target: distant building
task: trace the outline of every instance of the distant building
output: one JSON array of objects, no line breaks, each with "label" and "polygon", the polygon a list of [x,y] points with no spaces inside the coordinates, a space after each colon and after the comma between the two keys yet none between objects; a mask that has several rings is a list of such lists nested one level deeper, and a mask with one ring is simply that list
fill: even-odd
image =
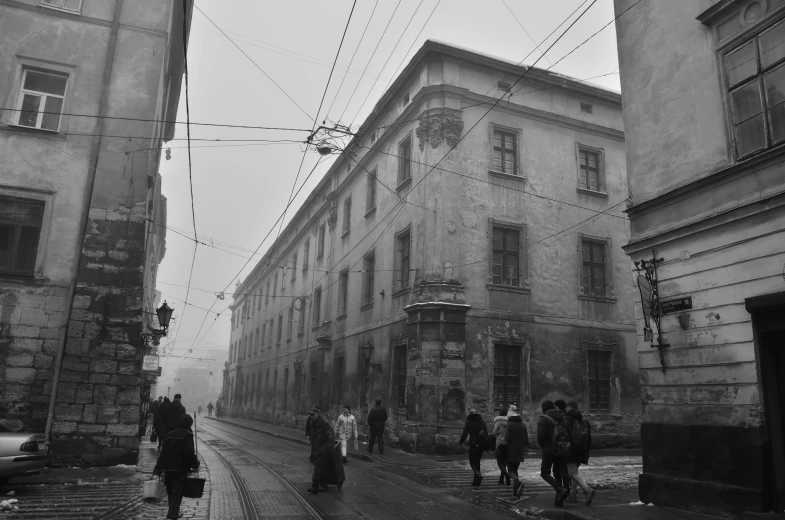
[{"label": "distant building", "polygon": [[[785,355],[785,102],[785,3],[779,1],[705,0],[698,2],[641,2],[616,20],[627,143],[628,178],[632,202],[627,212],[631,220],[631,238],[624,248],[633,261],[662,259],[657,266],[659,297],[664,303],[661,327],[664,344],[661,360],[657,326],[650,318],[652,341],[645,339],[640,293],[636,292],[639,355],[643,409],[643,470],[639,484],[641,500],[659,505],[739,516],[745,512],[782,511],[785,506]],[[615,0],[617,15],[633,5],[633,0]]]},{"label": "distant building", "polygon": [[148,391],[140,372],[148,325],[158,328],[154,313],[156,269],[165,252],[165,199],[161,196],[158,169],[162,142],[173,138],[175,118],[183,68],[183,31],[191,19],[181,0],[10,0],[0,3],[0,247],[0,423],[12,429],[47,433],[55,464],[82,465],[136,464],[138,451],[142,393]]},{"label": "distant building", "polygon": [[522,408],[533,433],[542,399],[576,398],[596,425],[596,446],[637,444],[640,407],[630,263],[619,247],[627,240],[628,224],[621,211],[627,196],[620,94],[540,69],[531,69],[524,82],[514,83],[528,68],[449,45],[428,41],[391,85],[349,145],[295,215],[278,240],[234,293],[230,354],[223,391],[230,413],[291,425],[301,424],[310,405],[318,405],[333,419],[345,403],[356,410],[361,426],[372,400],[381,398],[390,415],[389,437],[406,450],[433,453],[454,450],[468,409],[475,408],[488,420],[513,403]]}]

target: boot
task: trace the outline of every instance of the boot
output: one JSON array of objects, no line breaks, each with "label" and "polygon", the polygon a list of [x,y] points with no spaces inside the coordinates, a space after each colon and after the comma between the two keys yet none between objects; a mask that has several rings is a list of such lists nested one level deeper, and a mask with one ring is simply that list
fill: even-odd
[{"label": "boot", "polygon": [[475,473],[473,477],[473,479],[471,485],[475,487],[479,486],[479,480],[477,474]]},{"label": "boot", "polygon": [[520,485],[520,481],[517,479],[515,479],[513,485],[513,496],[516,497],[518,496],[518,488]]},{"label": "boot", "polygon": [[524,483],[519,481],[518,480],[518,484],[517,497],[520,498],[523,492],[524,488]]},{"label": "boot", "polygon": [[556,498],[554,505],[562,507],[565,499],[569,494],[569,489],[561,487],[556,488],[557,493]]},{"label": "boot", "polygon": [[596,492],[596,490],[592,488],[590,488],[587,494],[585,505],[589,506],[592,502]]},{"label": "boot", "polygon": [[505,475],[506,481],[506,485],[509,486],[510,486],[511,480],[509,473],[506,473]]},{"label": "boot", "polygon": [[307,491],[310,493],[315,495],[318,494],[318,487],[316,484],[312,484],[311,487],[307,488]]},{"label": "boot", "polygon": [[500,485],[504,485],[504,474],[501,474],[499,478],[498,483]]}]

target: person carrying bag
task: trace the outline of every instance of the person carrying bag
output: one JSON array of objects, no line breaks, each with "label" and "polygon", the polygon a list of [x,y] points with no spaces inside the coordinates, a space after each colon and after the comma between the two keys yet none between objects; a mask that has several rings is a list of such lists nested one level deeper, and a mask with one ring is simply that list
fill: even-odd
[{"label": "person carrying bag", "polygon": [[164,440],[162,449],[153,474],[157,475],[164,474],[164,482],[168,496],[169,508],[167,518],[180,518],[180,507],[184,493],[187,474],[198,469],[200,464],[195,451],[194,435],[191,427],[194,422],[190,415],[186,414],[181,416],[178,427],[168,432]]}]

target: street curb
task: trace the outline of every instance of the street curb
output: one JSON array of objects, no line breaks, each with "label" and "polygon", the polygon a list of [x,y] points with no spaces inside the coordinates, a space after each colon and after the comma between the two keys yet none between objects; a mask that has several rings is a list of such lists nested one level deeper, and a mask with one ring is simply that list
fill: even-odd
[{"label": "street curb", "polygon": [[[304,440],[291,438],[284,435],[260,429],[234,422],[222,420],[220,418],[210,417],[206,418],[226,424],[232,425],[252,431],[263,433],[270,436],[301,444],[306,446],[310,446],[309,442]],[[347,451],[347,456],[351,456],[353,458],[370,462],[382,462],[384,461],[376,460],[371,456],[358,453],[354,453],[348,450]]]}]

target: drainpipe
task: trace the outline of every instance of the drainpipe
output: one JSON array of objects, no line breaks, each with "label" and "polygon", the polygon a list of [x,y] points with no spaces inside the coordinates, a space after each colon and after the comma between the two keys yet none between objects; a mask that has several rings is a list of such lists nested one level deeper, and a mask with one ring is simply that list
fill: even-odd
[{"label": "drainpipe", "polygon": [[102,90],[100,100],[97,127],[98,138],[92,154],[85,191],[84,206],[80,226],[80,233],[76,245],[76,267],[73,279],[70,285],[67,299],[68,307],[65,325],[60,337],[60,343],[55,360],[52,386],[45,432],[47,447],[50,445],[54,414],[56,404],[63,359],[68,335],[68,330],[73,308],[73,301],[77,283],[78,267],[89,221],[89,214],[93,193],[99,155],[103,138],[104,117],[107,112],[109,86],[112,74],[114,57],[119,29],[121,12],[123,0],[115,0],[115,6],[103,75]]}]

